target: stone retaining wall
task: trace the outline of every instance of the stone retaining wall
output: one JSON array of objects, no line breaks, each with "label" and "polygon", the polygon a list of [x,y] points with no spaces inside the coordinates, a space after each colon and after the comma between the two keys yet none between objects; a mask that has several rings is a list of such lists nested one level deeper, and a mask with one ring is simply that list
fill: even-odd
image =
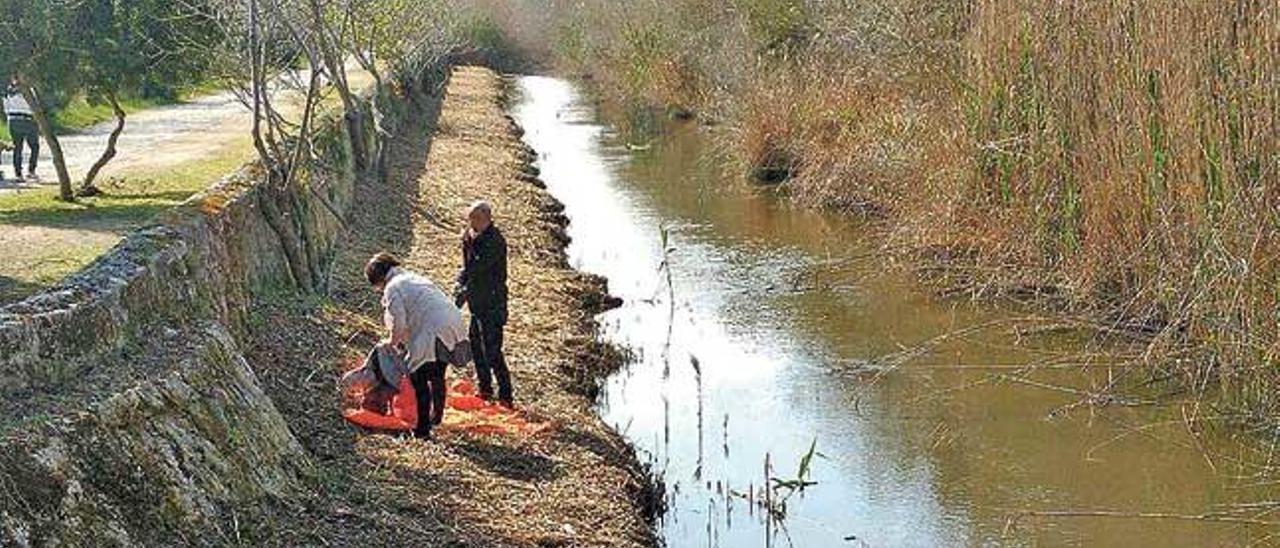
[{"label": "stone retaining wall", "polygon": [[[226,544],[234,541],[238,513],[262,511],[294,486],[307,463],[306,455],[236,347],[256,296],[293,287],[293,278],[278,237],[259,207],[264,177],[261,168],[251,163],[128,237],[106,255],[51,290],[0,309],[0,410],[0,432],[0,545],[103,545]],[[332,122],[320,150],[325,168],[304,175],[305,182],[285,197],[287,224],[309,247],[310,266],[324,272],[344,227],[334,214],[349,209],[357,182],[350,138],[343,122]],[[383,130],[397,122],[395,113],[388,113]]]},{"label": "stone retaining wall", "polygon": [[[180,324],[199,318],[215,318],[237,332],[254,291],[291,286],[292,280],[279,240],[257,205],[264,177],[262,168],[251,163],[165,215],[159,223],[134,232],[104,256],[53,289],[0,309],[0,392],[9,393],[26,389],[43,389],[73,379],[77,373],[118,349],[139,327],[157,322]],[[292,228],[300,235],[304,232],[326,258],[342,227],[319,195],[341,212],[349,205],[355,182],[348,138],[338,125],[329,130],[335,134],[322,153],[332,172],[311,174],[288,199],[294,204]]]},{"label": "stone retaining wall", "polygon": [[262,388],[228,332],[219,325],[211,322],[158,337],[156,342],[180,348],[179,352],[154,345],[147,349],[163,357],[147,361],[153,369],[135,382],[82,396],[84,400],[61,401],[53,414],[7,428],[0,444],[0,538],[6,546],[36,546],[233,545],[238,511],[242,516],[264,512],[255,507],[288,497],[307,467],[307,456]]}]

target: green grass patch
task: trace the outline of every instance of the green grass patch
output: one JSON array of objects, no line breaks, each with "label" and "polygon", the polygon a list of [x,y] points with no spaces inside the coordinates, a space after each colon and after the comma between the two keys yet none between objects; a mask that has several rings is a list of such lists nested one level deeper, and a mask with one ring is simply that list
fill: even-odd
[{"label": "green grass patch", "polygon": [[[62,134],[82,130],[103,122],[114,119],[114,114],[110,104],[91,104],[83,98],[78,97],[72,100],[65,106],[51,114],[56,133]],[[167,104],[173,104],[175,101],[153,99],[133,98],[121,100],[121,106],[128,115],[141,110]]]},{"label": "green grass patch", "polygon": [[0,304],[16,301],[35,294],[56,284],[68,276],[75,273],[110,249],[110,245],[104,245],[100,242],[83,242],[49,248],[47,253],[26,255],[14,268],[0,268]]},{"label": "green grass patch", "polygon": [[0,264],[0,303],[17,301],[54,285],[70,274],[78,271],[109,250],[128,232],[151,221],[159,214],[169,210],[239,167],[252,155],[248,142],[224,147],[207,159],[159,169],[131,171],[103,181],[102,186],[107,194],[70,203],[59,201],[56,187],[0,195],[0,239],[6,251],[6,260]]},{"label": "green grass patch", "polygon": [[0,224],[23,225],[36,225],[67,228],[86,227],[125,231],[149,220],[159,212],[179,204],[193,194],[206,188],[241,165],[249,158],[247,146],[231,146],[211,158],[156,170],[131,171],[102,181],[100,185],[107,194],[101,196],[81,199],[73,203],[58,201],[57,188],[43,188],[36,190],[0,195]]}]

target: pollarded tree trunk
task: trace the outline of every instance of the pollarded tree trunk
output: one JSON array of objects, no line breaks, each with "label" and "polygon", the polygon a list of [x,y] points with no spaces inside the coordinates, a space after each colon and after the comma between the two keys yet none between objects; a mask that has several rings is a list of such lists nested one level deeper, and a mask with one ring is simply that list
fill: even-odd
[{"label": "pollarded tree trunk", "polygon": [[[280,188],[278,181],[271,180],[260,187],[257,200],[263,216],[279,241],[295,285],[303,292],[312,293],[315,287],[312,269],[305,243],[294,230],[293,221],[280,209],[281,202],[287,202],[287,190]],[[279,175],[271,174],[273,179]]]},{"label": "pollarded tree trunk", "polygon": [[61,145],[55,133],[50,120],[38,93],[34,86],[22,86],[22,94],[30,106],[39,131],[49,149],[59,181],[60,199],[67,202],[73,202],[75,198],[70,177]]},{"label": "pollarded tree trunk", "polygon": [[353,103],[353,109],[345,112],[344,117],[346,122],[348,134],[352,145],[353,163],[358,171],[364,171],[369,167],[368,136],[365,130],[364,115],[362,110],[358,104]]},{"label": "pollarded tree trunk", "polygon": [[265,220],[277,237],[289,268],[290,274],[298,288],[309,293],[312,289],[309,263],[305,260],[297,234],[292,229],[291,222],[280,209],[281,196],[286,191],[282,187],[288,183],[291,176],[290,170],[282,169],[277,161],[279,156],[271,135],[272,120],[265,74],[265,50],[261,48],[259,0],[249,0],[247,5],[249,21],[249,44],[253,119],[251,132],[254,146],[262,166],[268,172],[265,184],[260,185],[256,197],[259,208]]},{"label": "pollarded tree trunk", "polygon": [[290,201],[291,209],[298,217],[299,222],[297,224],[302,245],[303,257],[307,264],[307,270],[311,277],[311,287],[313,292],[324,291],[324,278],[321,273],[324,268],[320,261],[321,252],[319,248],[320,243],[313,236],[306,209],[302,202],[303,196],[301,192],[294,192],[287,195]]},{"label": "pollarded tree trunk", "polygon": [[[311,52],[312,70],[320,70],[315,61],[320,60],[330,76],[331,84],[335,87],[342,102],[347,131],[351,141],[356,170],[364,170],[367,166],[367,149],[363,121],[363,114],[359,100],[351,88],[346,72],[346,65],[339,45],[343,40],[330,26],[330,21],[326,14],[326,8],[321,0],[310,0],[312,20],[318,47]],[[347,17],[351,15],[348,10]]]},{"label": "pollarded tree trunk", "polygon": [[101,169],[116,156],[118,139],[125,127],[126,114],[113,92],[107,90],[106,97],[113,110],[116,121],[116,125],[109,136],[105,150],[100,157],[91,167],[88,171],[77,194],[81,196],[89,196],[101,193],[94,184]]}]

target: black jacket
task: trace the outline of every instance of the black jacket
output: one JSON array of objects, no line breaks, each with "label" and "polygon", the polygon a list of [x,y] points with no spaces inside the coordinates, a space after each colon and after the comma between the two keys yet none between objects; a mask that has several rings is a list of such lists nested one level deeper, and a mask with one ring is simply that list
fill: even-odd
[{"label": "black jacket", "polygon": [[492,223],[488,228],[473,238],[464,237],[462,244],[464,263],[462,271],[458,275],[457,281],[459,288],[459,307],[463,301],[468,303],[473,314],[504,324],[507,317],[508,294],[507,283],[507,245],[501,231]]}]

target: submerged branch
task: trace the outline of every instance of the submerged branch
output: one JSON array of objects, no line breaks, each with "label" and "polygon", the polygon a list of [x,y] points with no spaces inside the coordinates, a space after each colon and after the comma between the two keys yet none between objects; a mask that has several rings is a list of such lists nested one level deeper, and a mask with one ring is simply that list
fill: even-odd
[{"label": "submerged branch", "polygon": [[1224,515],[1215,513],[1197,514],[1186,514],[1155,512],[1133,512],[1098,510],[1059,510],[1057,511],[1023,511],[1014,519],[1024,517],[1059,518],[1085,518],[1089,517],[1100,518],[1166,520],[1191,521],[1258,525],[1267,526],[1280,526],[1280,521],[1265,520],[1247,517]]}]

